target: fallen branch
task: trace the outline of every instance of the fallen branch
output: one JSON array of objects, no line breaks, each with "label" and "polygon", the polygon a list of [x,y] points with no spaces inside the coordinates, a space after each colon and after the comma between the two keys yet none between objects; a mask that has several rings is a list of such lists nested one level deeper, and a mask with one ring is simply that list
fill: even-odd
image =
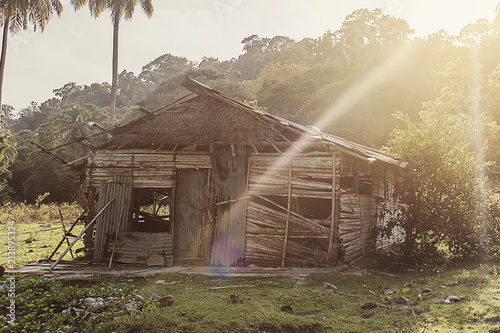
[{"label": "fallen branch", "polygon": [[359,296],[350,294],[348,294],[335,290],[332,291],[340,295],[352,297],[357,298],[359,298]]},{"label": "fallen branch", "polygon": [[229,286],[213,287],[209,287],[208,290],[217,290],[231,288],[243,288],[247,287],[248,288],[252,288],[256,286],[254,285],[231,285],[233,286]]}]

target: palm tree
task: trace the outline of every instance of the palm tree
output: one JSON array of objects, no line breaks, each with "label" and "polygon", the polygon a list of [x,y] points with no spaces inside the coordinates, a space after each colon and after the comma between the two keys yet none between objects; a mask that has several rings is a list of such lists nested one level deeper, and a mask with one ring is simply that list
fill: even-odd
[{"label": "palm tree", "polygon": [[113,126],[115,122],[115,114],[117,94],[118,62],[118,41],[119,23],[122,17],[126,19],[131,19],[133,15],[136,5],[140,3],[142,9],[148,17],[151,17],[154,11],[152,3],[152,0],[87,0],[71,0],[72,5],[74,6],[75,10],[79,9],[88,3],[90,12],[93,17],[98,17],[104,10],[109,9],[111,12],[111,16],[114,27],[113,30],[113,42],[112,71],[111,99],[110,106],[110,114],[111,126]]},{"label": "palm tree", "polygon": [[17,155],[16,145],[16,141],[10,130],[4,129],[0,127],[0,168],[6,169],[15,159]]},{"label": "palm tree", "polygon": [[62,5],[59,0],[0,0],[0,21],[3,25],[2,48],[0,58],[0,105],[1,107],[3,81],[6,58],[7,46],[8,32],[15,33],[19,32],[22,29],[27,29],[28,23],[32,23],[35,32],[38,26],[43,31],[54,12],[54,10],[59,17],[63,9]]}]

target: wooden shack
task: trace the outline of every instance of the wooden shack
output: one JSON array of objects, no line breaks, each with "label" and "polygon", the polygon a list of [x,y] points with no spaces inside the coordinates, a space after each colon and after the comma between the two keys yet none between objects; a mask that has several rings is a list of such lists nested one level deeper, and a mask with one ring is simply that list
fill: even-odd
[{"label": "wooden shack", "polygon": [[109,202],[114,202],[96,222],[95,232],[87,234],[87,245],[93,247],[93,258],[96,262],[107,260],[114,249],[114,262],[166,265],[187,262],[223,266],[291,266],[334,265],[340,261],[351,261],[375,249],[389,245],[393,240],[382,241],[377,235],[377,228],[382,222],[377,220],[377,211],[382,203],[390,203],[392,190],[407,164],[393,156],[320,131],[314,127],[304,126],[245,105],[187,77],[182,85],[192,93],[175,103],[153,112],[143,110],[144,116],[127,124],[110,129],[108,138],[86,157],[66,165],[62,170],[79,170],[81,186],[90,214],[89,219]]}]

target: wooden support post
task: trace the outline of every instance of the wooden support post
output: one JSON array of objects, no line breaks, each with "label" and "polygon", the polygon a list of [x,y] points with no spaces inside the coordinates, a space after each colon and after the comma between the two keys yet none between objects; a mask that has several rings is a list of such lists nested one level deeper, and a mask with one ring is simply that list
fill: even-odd
[{"label": "wooden support post", "polygon": [[288,186],[288,192],[287,213],[285,229],[285,232],[283,248],[282,261],[281,266],[284,267],[285,265],[286,251],[288,235],[289,231],[290,215],[291,200],[292,180],[292,159],[293,158],[289,157],[289,165]]},{"label": "wooden support post", "polygon": [[[89,188],[88,201],[88,213],[85,222],[85,228],[89,223],[89,222],[93,220],[97,213],[97,188],[93,186]],[[85,249],[90,249],[94,247],[94,233],[90,231],[84,235],[84,243]],[[86,250],[86,256],[88,256],[88,252]]]},{"label": "wooden support post", "polygon": [[336,231],[336,216],[337,218],[336,209],[336,179],[336,154],[334,151],[332,158],[333,162],[332,171],[332,202],[330,228],[330,235],[329,240],[328,255],[326,261],[326,263],[330,261],[333,253],[336,262],[336,247],[337,239],[335,239]]},{"label": "wooden support post", "polygon": [[55,267],[62,259],[72,247],[81,237],[87,230],[91,226],[94,224],[97,219],[110,205],[110,204],[114,202],[113,198],[110,202],[108,202],[105,206],[96,216],[84,229],[70,245],[60,256],[56,261],[49,269],[50,271],[54,269]]}]

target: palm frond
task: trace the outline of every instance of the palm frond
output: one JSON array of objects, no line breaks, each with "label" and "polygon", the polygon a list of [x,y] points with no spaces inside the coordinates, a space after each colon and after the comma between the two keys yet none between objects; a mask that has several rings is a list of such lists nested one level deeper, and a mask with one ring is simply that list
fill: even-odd
[{"label": "palm frond", "polygon": [[145,14],[149,17],[151,17],[154,13],[154,8],[152,2],[152,0],[141,0],[141,7]]}]

